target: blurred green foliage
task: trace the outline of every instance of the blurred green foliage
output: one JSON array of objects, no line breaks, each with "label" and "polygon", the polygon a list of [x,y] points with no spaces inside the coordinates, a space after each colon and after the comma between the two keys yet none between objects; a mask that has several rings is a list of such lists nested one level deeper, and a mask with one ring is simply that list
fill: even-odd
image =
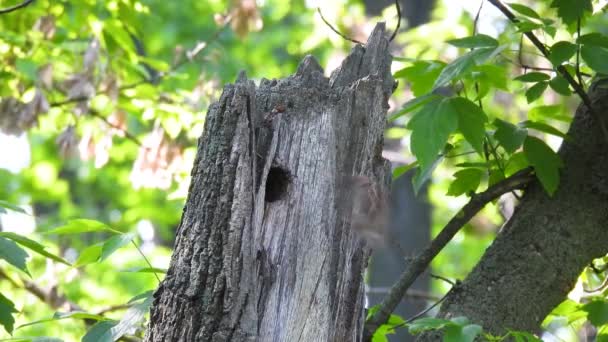
[{"label": "blurred green foliage", "polygon": [[[196,154],[197,139],[203,131],[206,109],[219,95],[224,84],[233,82],[241,69],[252,79],[277,78],[292,74],[303,57],[310,53],[332,69],[352,45],[331,31],[317,15],[311,1],[248,0],[174,1],[147,0],[77,1],[38,0],[21,9],[0,15],[0,127],[2,133],[0,168],[0,280],[0,337],[14,335],[25,339],[46,335],[67,340],[107,340],[126,332],[141,336],[141,320],[121,321],[124,317],[141,317],[148,309],[151,293],[166,269],[190,180],[189,173]],[[597,3],[585,0],[580,8],[568,0],[529,1],[510,5],[520,22],[508,25],[498,13],[486,12],[476,21],[476,7],[446,1],[437,5],[432,22],[396,35],[394,75],[401,83],[391,100],[389,138],[402,140],[401,150],[418,170],[415,187],[432,180],[429,197],[435,206],[431,235],[436,235],[450,216],[455,215],[471,195],[531,165],[549,195],[559,186],[560,160],[553,151],[565,136],[577,98],[573,98],[571,84],[551,70],[563,67],[570,72],[581,71],[586,75],[608,71],[606,19],[603,10],[589,11]],[[504,219],[499,214],[500,203],[492,203],[464,228],[432,263],[435,273],[462,280],[478,261]],[[347,0],[322,5],[325,17],[341,31],[362,41],[378,18],[365,18],[363,4]],[[588,305],[568,301],[548,318],[566,317],[566,325],[584,318],[605,331],[605,301],[601,293]],[[447,329],[458,340],[469,340],[482,333],[480,326],[460,318],[452,320],[428,320],[411,323],[410,330]],[[541,33],[549,54],[543,59],[528,41],[519,42],[523,31]],[[597,287],[605,281],[605,260],[599,260],[601,272],[585,271],[580,282]],[[394,316],[383,334],[391,333],[397,325],[405,326],[403,320]],[[440,281],[434,291],[444,294],[450,288]],[[392,7],[384,14],[390,25],[395,19]],[[22,2],[15,0],[2,2],[3,9]],[[510,337],[532,338],[522,332],[511,332]],[[400,166],[394,172],[402,175],[410,166]],[[582,16],[581,38],[575,23]]]},{"label": "blurred green foliage", "polygon": [[[131,297],[155,288],[158,282],[150,267],[166,268],[189,183],[189,175],[207,108],[219,95],[222,85],[233,81],[240,70],[245,70],[252,79],[280,77],[292,73],[305,54],[313,54],[323,62],[336,47],[326,39],[327,30],[304,2],[265,1],[263,6],[251,1],[142,1],[128,0],[75,2],[38,0],[21,9],[0,15],[0,125],[4,133],[20,137],[10,141],[26,141],[24,146],[13,150],[2,148],[8,162],[0,170],[0,194],[3,215],[2,230],[17,233],[43,245],[31,249],[2,236],[2,246],[11,246],[4,259],[24,272],[2,265],[0,291],[9,301],[0,301],[0,319],[7,331],[13,330],[14,337],[54,336],[67,340],[79,340],[95,321],[59,315],[61,320],[18,327],[23,324],[51,318],[54,313],[78,309],[90,313],[103,312],[108,319],[120,320]],[[59,226],[71,226],[85,228],[90,232],[66,234],[39,234]],[[41,296],[53,294],[58,298],[38,298],[23,288],[36,284]],[[68,260],[73,266],[47,261],[41,253]],[[150,265],[130,243],[131,237],[148,258]],[[101,335],[117,322],[94,327]],[[98,229],[97,221],[108,223],[113,231]],[[7,8],[22,2],[3,1],[0,7]],[[96,221],[69,221],[76,218],[88,218]]]}]

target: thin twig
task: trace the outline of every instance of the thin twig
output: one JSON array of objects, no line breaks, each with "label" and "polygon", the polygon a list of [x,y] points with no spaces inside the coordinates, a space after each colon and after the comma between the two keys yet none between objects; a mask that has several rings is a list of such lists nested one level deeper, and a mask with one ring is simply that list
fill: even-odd
[{"label": "thin twig", "polygon": [[0,277],[5,279],[14,287],[18,289],[24,289],[53,309],[54,309],[67,304],[69,311],[83,311],[81,307],[70,301],[63,295],[56,292],[51,289],[47,290],[41,287],[34,282],[23,277],[20,277],[22,284],[20,284],[9,276],[3,269],[0,269]]},{"label": "thin twig", "polygon": [[[202,46],[200,42],[191,50],[185,52],[187,58],[183,59],[179,62],[172,66],[170,70],[164,73],[159,73],[157,80],[159,80],[173,73],[179,69],[184,65],[190,62],[203,51],[212,43],[218,39],[221,33],[229,24],[232,17],[228,17],[222,27],[215,31],[209,39]],[[122,132],[126,138],[132,141],[142,148],[144,146],[139,139],[128,131],[110,122],[103,116],[96,111],[90,109],[89,114],[105,122],[109,126]],[[50,107],[58,107],[73,103],[90,100],[92,98],[86,97],[78,97],[74,98],[69,98],[65,100],[49,103]],[[144,79],[133,83],[121,86],[117,89],[120,91],[131,89],[143,84],[151,83],[151,79]],[[99,94],[107,94],[110,89],[97,93]]]},{"label": "thin twig", "polygon": [[414,321],[423,316],[443,302],[452,291],[455,288],[460,284],[460,281],[456,281],[455,283],[452,283],[452,286],[448,292],[438,300],[434,303],[432,305],[411,317],[405,320],[404,322],[393,327],[391,328],[395,329],[399,328],[408,324]]},{"label": "thin twig", "polygon": [[481,11],[485,0],[481,0],[480,3],[478,10],[474,19],[473,35],[477,34],[478,23],[480,16]]},{"label": "thin twig", "polygon": [[602,283],[601,285],[594,289],[585,289],[583,286],[583,291],[587,293],[593,293],[604,290],[608,285],[608,277],[606,277]]},{"label": "thin twig", "polygon": [[445,277],[439,275],[433,274],[431,272],[430,277],[432,278],[440,280],[445,282],[451,285],[451,286],[455,286],[456,282],[453,281]]},{"label": "thin twig", "polygon": [[193,48],[185,52],[186,58],[181,60],[174,64],[168,72],[163,74],[159,75],[161,78],[165,76],[173,73],[188,63],[192,62],[195,58],[208,48],[214,42],[219,39],[220,35],[230,24],[232,17],[228,16],[225,20],[223,25],[219,28],[204,42],[200,42],[196,44]]},{"label": "thin twig", "polygon": [[[583,85],[578,83],[562,64],[554,68],[570,85],[588,109],[591,114],[599,125],[605,140],[608,142],[608,129],[602,116],[599,115],[594,109],[591,101],[588,95],[583,88]],[[548,59],[550,54],[547,48],[531,30],[523,33],[541,53],[544,57]],[[504,6],[500,0],[487,0],[499,10],[513,23],[518,23],[519,19],[505,6]]]},{"label": "thin twig", "polygon": [[401,325],[393,327],[395,328],[395,329],[407,324],[408,324],[419,318],[423,316],[431,310],[436,307],[444,301],[450,292],[448,290],[448,293],[440,299],[424,310],[409,318],[403,323]]},{"label": "thin twig", "polygon": [[398,19],[396,27],[394,31],[389,40],[389,42],[392,42],[396,36],[398,31],[399,30],[402,18],[401,9],[400,10],[399,0],[395,0],[395,5],[397,13]]},{"label": "thin twig", "polygon": [[33,3],[34,0],[25,0],[20,4],[10,7],[2,9],[0,9],[0,15],[12,12],[24,7],[28,6],[29,4]]},{"label": "thin twig", "polygon": [[[584,81],[583,83],[580,68],[580,56],[581,46],[582,45],[577,42],[576,61],[576,68],[575,68],[578,81],[581,86],[584,86]],[[577,41],[580,37],[581,18],[579,17],[577,21]]]},{"label": "thin twig", "polygon": [[132,141],[136,144],[141,147],[144,147],[142,143],[136,136],[132,134],[127,130],[111,122],[105,117],[95,110],[91,109],[89,109],[88,113],[92,116],[97,118],[104,122],[106,125],[112,128],[120,131],[124,134],[125,138],[126,138]]},{"label": "thin twig", "polygon": [[103,309],[97,311],[96,314],[99,315],[103,315],[110,312],[117,311],[121,310],[128,309],[133,305],[128,303],[124,303],[122,304],[112,305]]},{"label": "thin twig", "polygon": [[152,265],[146,256],[134,240],[135,239],[131,239],[131,242],[148,265],[153,272],[159,284],[160,284],[161,280],[156,271],[153,270],[155,269]]},{"label": "thin twig", "polygon": [[329,23],[324,17],[321,11],[320,7],[318,7],[317,10],[321,18],[326,25],[333,31],[344,39],[358,44],[365,45],[365,44],[359,41],[349,37],[345,35],[340,32]]},{"label": "thin twig", "polygon": [[378,327],[386,322],[409,288],[420,274],[424,272],[430,263],[435,257],[451,240],[462,227],[488,203],[505,193],[522,188],[534,179],[533,175],[530,168],[517,172],[517,173],[489,187],[486,191],[473,195],[469,201],[446,225],[433,241],[415,258],[409,263],[407,268],[401,275],[399,279],[393,286],[389,294],[380,305],[379,310],[365,323],[364,332],[364,341],[369,341]]},{"label": "thin twig", "polygon": [[[524,69],[524,74],[527,70],[544,71],[554,72],[556,70],[553,68],[545,67],[541,67],[525,64],[521,59],[521,55],[518,59],[518,62],[513,61],[502,53],[498,55],[498,56],[505,60],[505,61],[521,68]],[[588,73],[582,72],[580,72],[580,75],[587,77],[592,77],[592,75]],[[520,50],[512,50],[518,52],[518,55],[521,50]]]}]

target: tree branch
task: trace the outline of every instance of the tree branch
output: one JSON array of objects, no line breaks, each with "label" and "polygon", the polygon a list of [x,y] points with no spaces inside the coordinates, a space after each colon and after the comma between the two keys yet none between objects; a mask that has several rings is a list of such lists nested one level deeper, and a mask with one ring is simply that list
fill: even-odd
[{"label": "tree branch", "polygon": [[402,18],[401,9],[400,10],[399,0],[396,0],[394,1],[397,13],[398,18],[397,20],[397,24],[395,29],[389,40],[389,42],[392,42],[396,36],[400,27],[401,22]]},{"label": "tree branch", "polygon": [[35,0],[25,0],[20,4],[10,7],[2,9],[0,9],[0,15],[3,14],[9,13],[15,11],[19,9],[27,6],[33,2]]},{"label": "tree branch", "polygon": [[[213,42],[218,39],[220,34],[230,23],[232,17],[228,17],[222,27],[215,31],[209,39],[205,42],[199,43],[184,54],[188,57],[173,65],[169,71],[158,74],[158,80],[176,71],[184,65],[190,62]],[[143,146],[140,140],[134,135],[127,130],[113,124],[98,112],[92,109],[89,109],[88,113],[92,116],[101,120],[108,126],[121,131],[128,140],[130,140],[139,146]],[[64,105],[90,100],[93,97],[77,97],[75,98],[69,98],[65,100],[50,103],[50,107],[60,107]],[[121,86],[117,89],[121,92],[128,89],[135,88],[140,85],[148,83],[152,83],[150,79],[144,79],[133,83]],[[107,94],[108,90],[97,93],[100,94]]]},{"label": "tree branch", "polygon": [[429,246],[410,262],[407,268],[401,275],[398,281],[393,286],[390,292],[380,305],[379,310],[365,323],[364,330],[364,341],[370,341],[376,329],[387,321],[389,317],[401,300],[404,295],[419,275],[423,273],[430,263],[464,225],[488,203],[502,195],[508,192],[520,189],[534,179],[533,175],[530,168],[521,171],[489,187],[486,191],[473,195],[470,200],[446,225]]},{"label": "tree branch", "polygon": [[[555,70],[569,83],[585,105],[588,107],[590,112],[594,118],[598,122],[604,138],[604,140],[608,142],[608,129],[603,119],[593,108],[592,103],[582,84],[579,84],[563,65],[555,66]],[[549,51],[546,47],[536,36],[531,30],[523,33],[542,54],[545,58],[549,59]],[[519,21],[513,13],[503,4],[498,0],[487,0],[499,10],[513,23],[518,23]]]},{"label": "tree branch", "polygon": [[64,305],[68,305],[69,311],[83,311],[81,307],[71,301],[61,294],[57,293],[56,288],[52,288],[48,290],[41,287],[34,282],[21,277],[22,285],[13,279],[2,269],[0,269],[0,277],[5,279],[14,287],[18,289],[22,288],[26,290],[43,302],[50,306],[53,310]]},{"label": "tree branch", "polygon": [[321,18],[326,25],[334,32],[344,39],[360,45],[365,46],[365,43],[359,41],[355,39],[349,37],[345,35],[340,32],[329,23],[324,17],[321,11],[320,7],[318,7],[317,10]]},{"label": "tree branch", "polygon": [[127,139],[133,141],[136,145],[141,146],[143,146],[142,142],[134,135],[132,134],[127,130],[119,126],[114,124],[111,122],[97,111],[91,108],[88,111],[89,114],[94,117],[97,118],[102,121],[108,126],[112,128],[116,129],[122,132]]}]

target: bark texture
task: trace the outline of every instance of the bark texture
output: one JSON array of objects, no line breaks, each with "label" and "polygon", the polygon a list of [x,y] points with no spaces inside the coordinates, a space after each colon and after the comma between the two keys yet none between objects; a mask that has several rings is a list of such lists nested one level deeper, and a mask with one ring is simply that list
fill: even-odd
[{"label": "bark texture", "polygon": [[351,233],[348,216],[339,210],[345,200],[342,184],[349,175],[365,175],[382,182],[388,179],[388,165],[381,155],[388,99],[395,85],[390,72],[391,58],[383,24],[378,24],[365,48],[358,45],[328,80],[315,59],[309,56],[302,61],[295,75],[279,80],[261,80],[259,88],[242,74],[234,85],[226,85],[219,101],[211,106],[207,114],[205,131],[199,142],[198,153],[192,172],[192,181],[177,236],[175,249],[167,276],[155,294],[146,341],[354,341],[359,339],[362,330],[364,290],[362,275],[369,255],[362,241]]},{"label": "bark texture", "polygon": [[[536,331],[547,314],[564,299],[574,286],[580,273],[592,260],[608,254],[608,145],[597,124],[586,106],[580,104],[568,133],[571,139],[564,141],[559,153],[564,163],[559,188],[553,197],[549,198],[537,181],[530,185],[511,219],[504,226],[494,242],[464,282],[450,293],[441,308],[440,316],[447,317],[466,316],[473,322],[483,325],[484,329],[495,334],[504,333],[506,329]],[[608,111],[608,88],[592,87],[590,94],[596,113],[604,117]],[[427,334],[419,340],[441,340],[438,334]]]}]

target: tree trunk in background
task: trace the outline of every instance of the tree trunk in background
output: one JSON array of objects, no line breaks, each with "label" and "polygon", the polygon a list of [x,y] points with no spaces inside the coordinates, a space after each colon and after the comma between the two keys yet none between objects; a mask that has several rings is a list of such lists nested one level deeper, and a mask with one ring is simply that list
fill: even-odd
[{"label": "tree trunk in background", "polygon": [[[430,242],[431,209],[426,197],[428,187],[423,187],[415,196],[411,181],[416,171],[412,170],[392,182],[391,203],[392,207],[390,225],[391,237],[397,240],[408,256],[415,256]],[[394,248],[384,248],[373,253],[367,272],[367,276],[369,288],[368,297],[370,307],[380,303],[386,296],[391,286],[396,282],[406,265],[402,253]],[[393,312],[405,319],[412,317],[427,308],[428,299],[423,296],[406,296]],[[422,294],[429,293],[429,273],[425,273],[416,280],[410,290],[418,291]],[[387,336],[389,341],[401,342],[412,341],[413,337],[409,334],[407,329],[396,329],[395,334]]]},{"label": "tree trunk in background", "polygon": [[242,74],[234,85],[226,86],[220,100],[209,108],[204,135],[199,142],[199,150],[192,172],[192,181],[169,271],[155,294],[146,341],[356,341],[362,334],[364,293],[363,274],[369,253],[362,241],[351,233],[348,217],[337,212],[344,200],[343,181],[350,175],[366,175],[378,181],[387,181],[390,176],[388,164],[381,156],[387,101],[395,85],[390,70],[391,61],[383,24],[378,24],[365,48],[357,46],[328,80],[314,58],[306,56],[295,75],[281,80],[262,80],[258,88]]},{"label": "tree trunk in background", "polygon": [[[435,0],[399,0],[402,11],[403,18],[406,19],[408,28],[413,28],[428,22],[431,16],[432,10],[434,8]],[[394,0],[364,0],[366,14],[374,16],[379,15],[387,7],[394,6]]]},{"label": "tree trunk in background", "polygon": [[[415,172],[410,172],[393,182],[391,201],[392,208],[391,229],[394,238],[398,240],[404,251],[412,256],[417,255],[420,250],[429,244],[431,232],[431,208],[427,201],[427,187],[422,188],[416,196],[413,192],[411,180]],[[369,287],[368,298],[370,306],[379,304],[386,295],[388,288],[394,284],[405,267],[402,256],[390,249],[376,250],[372,256],[368,270],[368,281]],[[435,0],[399,0],[403,17],[407,22],[407,28],[413,28],[428,22],[435,4]],[[405,297],[397,307],[394,313],[404,318],[412,317],[426,308],[428,301],[420,298]],[[379,15],[387,7],[394,7],[394,0],[364,0],[366,15]],[[429,293],[429,276],[426,272],[416,280],[411,289],[425,293]],[[400,342],[412,341],[413,339],[406,329],[397,329],[395,334],[387,336],[389,341]],[[398,153],[402,149],[400,140],[393,141],[387,140],[384,147]]]},{"label": "tree trunk in background", "polygon": [[[441,309],[440,315],[444,317],[466,316],[475,323],[481,324],[487,331],[497,334],[504,333],[507,328],[515,330],[537,331],[541,322],[552,309],[564,300],[575,284],[580,273],[592,260],[608,254],[608,144],[597,123],[592,117],[586,106],[580,105],[567,134],[573,139],[564,141],[559,153],[564,163],[559,188],[552,198],[548,197],[537,181],[530,185],[511,219],[505,225],[482,259],[463,283],[449,294]],[[608,111],[608,89],[591,86],[590,96],[596,112],[605,118]],[[425,335],[421,340],[438,340],[438,335]]]}]

